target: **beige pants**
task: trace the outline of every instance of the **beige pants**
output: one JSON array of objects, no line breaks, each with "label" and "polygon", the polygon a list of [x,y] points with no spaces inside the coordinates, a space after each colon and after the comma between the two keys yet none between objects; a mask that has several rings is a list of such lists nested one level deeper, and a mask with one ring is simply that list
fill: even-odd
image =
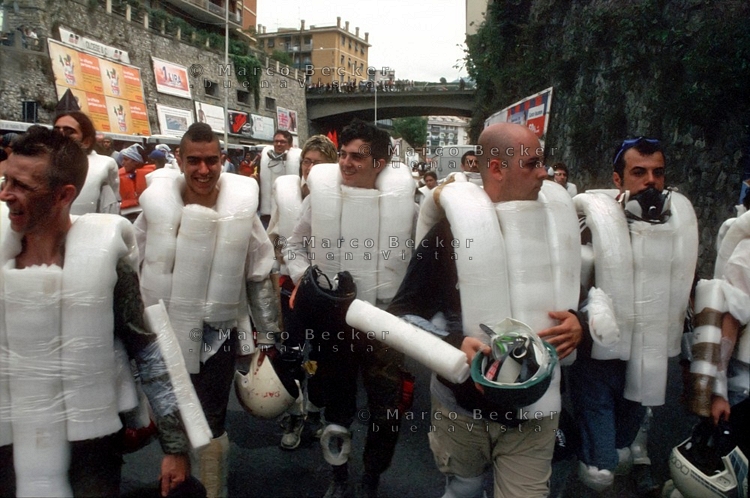
[{"label": "beige pants", "polygon": [[496,422],[475,419],[447,410],[433,396],[432,403],[433,411],[432,428],[428,436],[431,448],[438,468],[443,474],[469,478],[481,476],[491,464],[494,472],[494,498],[529,497],[546,497],[549,491],[548,484],[551,473],[551,465],[558,422],[557,414],[553,417],[547,416],[540,420],[530,420],[517,427],[508,427]]}]

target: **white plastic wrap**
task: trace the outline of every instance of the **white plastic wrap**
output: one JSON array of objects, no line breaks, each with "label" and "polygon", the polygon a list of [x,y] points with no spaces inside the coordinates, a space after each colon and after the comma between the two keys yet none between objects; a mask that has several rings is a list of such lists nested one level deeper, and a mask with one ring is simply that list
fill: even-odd
[{"label": "white plastic wrap", "polygon": [[101,190],[104,185],[109,185],[109,173],[106,165],[98,161],[93,161],[89,160],[88,170],[85,182],[79,194],[76,198],[71,207],[70,211],[72,215],[81,215],[89,213],[96,213],[97,211]]},{"label": "white plastic wrap", "polygon": [[256,215],[258,187],[254,179],[229,174],[220,176],[218,185],[219,193],[215,210],[196,205],[183,206],[182,193],[185,185],[183,176],[171,181],[160,179],[152,184],[140,197],[147,224],[147,239],[142,271],[141,286],[146,307],[152,305],[163,299],[167,304],[172,324],[184,353],[189,373],[197,373],[200,368],[201,338],[204,322],[217,323],[237,321],[242,331],[249,335],[245,289],[247,252]]},{"label": "white plastic wrap", "polygon": [[387,163],[377,177],[375,189],[354,188],[342,185],[339,165],[331,163],[317,165],[310,172],[308,179],[311,203],[311,240],[306,249],[310,255],[310,263],[318,266],[330,277],[343,270],[349,270],[355,277],[359,297],[373,303],[377,300],[386,301],[393,297],[403,278],[411,256],[411,250],[407,241],[411,238],[415,206],[413,202],[413,182],[407,167],[399,163]]},{"label": "white plastic wrap", "polygon": [[299,178],[300,160],[301,149],[297,148],[290,148],[286,153],[286,157],[284,161],[272,161],[267,152],[273,152],[273,146],[266,146],[261,153],[260,174],[260,205],[259,209],[261,215],[270,215],[272,212],[273,201],[272,190],[275,180],[281,176],[286,175],[295,175]]},{"label": "white plastic wrap", "polygon": [[434,335],[421,329],[378,308],[369,303],[359,299],[355,299],[350,306],[346,316],[347,324],[365,333],[373,332],[374,338],[414,359],[439,375],[454,383],[462,383],[468,378],[470,371],[465,353],[450,345]]},{"label": "white plastic wrap", "polygon": [[620,333],[620,341],[609,348],[595,343],[592,348],[592,358],[601,360],[614,359],[629,360],[634,322],[633,257],[627,223],[622,212],[622,207],[608,194],[595,194],[588,192],[576,196],[573,200],[579,215],[586,215],[587,226],[591,229],[596,286],[608,294],[612,299]]},{"label": "white plastic wrap", "polygon": [[191,380],[187,371],[181,349],[170,323],[169,316],[163,301],[146,308],[144,316],[148,328],[157,335],[159,348],[168,370],[170,380],[173,387],[182,421],[193,449],[200,448],[210,443],[212,435]]},{"label": "white plastic wrap", "polygon": [[750,236],[750,213],[745,213],[738,217],[728,230],[723,239],[717,255],[714,272],[714,278],[723,278],[725,267],[727,261],[733,253],[737,245],[741,240]]},{"label": "white plastic wrap", "polygon": [[276,214],[271,218],[277,218],[274,232],[287,238],[290,237],[299,218],[302,201],[302,195],[300,183],[300,179],[298,175],[285,175],[277,178],[273,185],[274,207]]},{"label": "white plastic wrap", "polygon": [[695,319],[696,325],[693,336],[692,355],[693,359],[690,366],[692,392],[690,399],[690,407],[692,412],[705,417],[710,416],[711,398],[713,391],[714,382],[717,376],[720,353],[722,315],[727,311],[726,302],[722,288],[723,281],[716,279],[712,280],[701,280],[696,284],[695,303]]},{"label": "white plastic wrap", "polygon": [[33,266],[21,269],[15,269],[15,258],[21,249],[19,235],[0,222],[3,267],[0,287],[2,310],[0,317],[0,444],[13,444],[18,496],[68,496],[72,495],[67,476],[70,459],[69,442],[93,439],[114,434],[122,427],[117,411],[135,408],[137,402],[133,395],[133,380],[124,376],[131,371],[121,346],[116,346],[114,336],[113,291],[117,280],[117,263],[123,260],[134,268],[137,253],[132,225],[120,216],[90,214],[75,218],[65,240],[66,255],[63,269],[57,266]]}]

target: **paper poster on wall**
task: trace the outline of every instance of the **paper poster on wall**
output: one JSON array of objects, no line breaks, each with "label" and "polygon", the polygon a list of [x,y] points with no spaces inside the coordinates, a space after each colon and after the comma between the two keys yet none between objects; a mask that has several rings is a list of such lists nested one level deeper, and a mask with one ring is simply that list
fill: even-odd
[{"label": "paper poster on wall", "polygon": [[[293,124],[291,118],[289,110],[285,108],[277,106],[277,117],[278,129],[283,130],[287,130],[291,132],[290,126]],[[296,116],[295,118],[295,130],[296,128]]]},{"label": "paper poster on wall", "polygon": [[248,114],[247,113],[240,111],[229,110],[227,114],[229,126],[229,134],[238,135],[242,137],[249,138],[253,138],[253,123]]},{"label": "paper poster on wall", "polygon": [[225,123],[226,119],[225,118],[224,110],[222,107],[200,102],[195,102],[196,122],[203,122],[209,124],[214,132],[219,133],[224,133]]},{"label": "paper poster on wall", "polygon": [[514,123],[526,126],[530,129],[543,141],[545,138],[549,123],[552,98],[553,86],[543,91],[530,96],[509,106],[494,114],[485,120],[485,128],[490,125],[495,123],[506,122]]},{"label": "paper poster on wall", "polygon": [[182,136],[193,122],[193,115],[192,111],[185,109],[178,109],[157,104],[156,106],[160,130],[163,135]]},{"label": "paper poster on wall", "polygon": [[253,124],[253,134],[252,138],[257,140],[270,142],[273,140],[273,136],[275,129],[273,118],[252,114],[249,115]]},{"label": "paper poster on wall", "polygon": [[128,134],[151,135],[146,103],[145,105],[139,68],[117,63],[82,52],[54,40],[48,39],[48,44],[58,99],[69,89],[76,99],[82,111],[89,115],[98,131]]},{"label": "paper poster on wall", "polygon": [[152,63],[155,76],[157,92],[190,99],[192,98],[189,83],[187,68],[183,66],[152,57]]}]

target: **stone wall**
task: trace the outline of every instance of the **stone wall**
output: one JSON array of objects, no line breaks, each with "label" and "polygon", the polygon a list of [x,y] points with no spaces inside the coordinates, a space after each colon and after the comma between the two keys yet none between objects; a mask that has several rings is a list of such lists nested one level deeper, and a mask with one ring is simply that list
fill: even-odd
[{"label": "stone wall", "polygon": [[[51,123],[57,99],[52,70],[44,38],[59,39],[58,25],[101,43],[128,51],[131,65],[140,68],[145,100],[147,105],[152,133],[159,133],[156,104],[191,110],[195,107],[191,100],[156,92],[151,56],[188,67],[197,63],[204,70],[202,75],[189,74],[194,100],[224,107],[224,92],[228,91],[229,108],[276,119],[276,106],[297,111],[299,140],[302,144],[308,135],[305,89],[300,80],[304,82],[304,74],[266,59],[261,81],[259,106],[256,110],[251,94],[248,105],[237,101],[237,90],[244,90],[241,82],[235,77],[233,67],[226,89],[224,85],[224,60],[223,49],[201,49],[183,42],[174,37],[161,35],[157,30],[144,28],[143,19],[126,20],[123,16],[108,12],[97,2],[74,0],[57,1],[37,0],[18,0],[19,8],[6,7],[6,27],[12,31],[19,26],[29,26],[40,36],[42,51],[27,50],[19,47],[0,46],[0,119],[21,121],[21,100],[33,100],[40,103],[39,122]],[[219,85],[218,97],[206,96],[204,80],[211,81]],[[237,142],[237,137],[230,137],[230,141]],[[267,97],[275,100],[267,102]]]}]

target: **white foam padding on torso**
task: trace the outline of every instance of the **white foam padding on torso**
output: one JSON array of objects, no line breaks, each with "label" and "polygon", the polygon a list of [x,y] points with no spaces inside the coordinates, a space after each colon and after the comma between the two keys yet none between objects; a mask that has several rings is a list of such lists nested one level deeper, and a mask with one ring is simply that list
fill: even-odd
[{"label": "white foam padding on torso", "polygon": [[592,358],[602,360],[617,359],[626,360],[630,358],[630,354],[634,322],[633,265],[633,256],[627,222],[620,206],[612,197],[606,194],[594,193],[588,192],[572,198],[579,215],[586,215],[586,223],[591,232],[594,265],[595,285],[609,295],[612,300],[620,334],[620,340],[613,346],[607,347],[595,342],[592,347]]},{"label": "white foam padding on torso", "polygon": [[[417,223],[415,240],[417,245],[422,241],[431,228],[445,216],[444,212],[441,208],[435,201],[435,195],[440,195],[441,190],[436,190],[442,187],[440,185],[431,191],[430,195],[426,196],[420,207],[419,217]],[[469,182],[463,173],[457,173],[451,176],[451,183],[456,182]],[[446,185],[447,183],[441,184]]]},{"label": "white foam padding on torso", "polygon": [[73,215],[81,215],[89,213],[96,213],[102,186],[109,183],[109,173],[106,165],[98,161],[89,159],[88,171],[85,182],[79,194],[74,201],[69,212]]},{"label": "white foam padding on torso", "polygon": [[3,268],[5,307],[5,324],[8,348],[12,353],[3,369],[9,379],[10,411],[4,418],[11,420],[13,439],[13,459],[16,477],[17,496],[72,496],[67,474],[70,461],[70,451],[67,434],[62,370],[61,303],[63,273],[59,266],[32,267],[17,271],[13,261],[8,261]]},{"label": "white foam padding on torso", "polygon": [[159,299],[165,298],[171,295],[172,283],[172,274],[174,266],[177,235],[184,205],[181,195],[185,187],[185,178],[181,175],[172,181],[161,177],[143,192],[139,199],[147,224],[146,230],[147,236],[147,242],[144,252],[141,270],[141,289],[145,307],[158,303]]},{"label": "white foam padding on torso", "polygon": [[[553,190],[555,186],[544,185],[539,201],[516,201],[493,204],[483,190],[470,182],[456,182],[442,186],[439,201],[450,223],[454,239],[459,241],[455,250],[464,327],[464,334],[474,336],[485,342],[489,339],[479,328],[480,322],[493,327],[506,318],[519,319],[529,324],[536,331],[558,324],[547,315],[551,311],[563,311],[577,307],[580,280],[572,274],[580,272],[580,250],[577,243],[578,231],[572,201]],[[560,409],[561,401],[559,389],[560,371],[557,365],[550,387],[540,400],[524,409],[533,412],[549,413]],[[551,256],[552,251],[559,251],[559,255]]]},{"label": "white foam padding on torso", "polygon": [[384,169],[378,176],[376,180],[376,187],[381,194],[379,205],[380,209],[380,218],[378,239],[380,256],[377,260],[378,281],[377,298],[382,301],[389,301],[394,297],[402,281],[411,258],[411,250],[407,245],[407,240],[411,237],[414,220],[414,183],[409,169],[405,164],[398,162],[386,162]]},{"label": "white foam padding on torso", "polygon": [[312,169],[308,178],[311,207],[311,232],[315,242],[308,247],[311,264],[317,265],[330,277],[343,270],[349,270],[355,277],[359,297],[373,303],[376,299],[389,300],[394,296],[405,274],[411,252],[407,245],[413,225],[413,183],[407,168],[401,163],[388,163],[378,175],[375,190],[342,186],[339,165],[333,164],[319,164]]},{"label": "white foam padding on torso", "polygon": [[192,447],[197,449],[210,444],[212,435],[186,367],[179,343],[170,322],[169,316],[163,302],[160,302],[145,309],[144,317],[147,326],[150,331],[156,334],[160,350],[169,374],[170,379],[177,402],[181,418]]},{"label": "white foam padding on torso", "polygon": [[454,383],[463,383],[468,377],[470,372],[465,353],[447,343],[434,335],[419,328],[403,320],[360,299],[355,299],[348,309],[346,320],[349,325],[361,331],[365,334],[372,332],[374,338],[414,359],[439,375]]},{"label": "white foam padding on torso", "polygon": [[366,189],[350,187],[341,184],[342,209],[341,214],[341,237],[343,241],[343,247],[337,250],[337,258],[342,259],[341,264],[343,269],[350,272],[357,285],[357,297],[372,304],[376,303],[379,278],[378,270],[379,248],[375,237],[379,232],[380,215],[379,206],[380,191],[373,189]]},{"label": "white foam padding on torso", "polygon": [[455,249],[459,291],[461,300],[464,335],[475,337],[488,344],[489,338],[480,328],[480,324],[494,325],[512,314],[506,261],[505,246],[499,222],[495,213],[495,206],[481,188],[469,182],[454,182],[443,187],[438,200],[451,226],[453,238],[459,242]]},{"label": "white foam padding on torso", "polygon": [[727,231],[721,242],[717,255],[714,272],[714,278],[723,278],[726,264],[728,260],[732,255],[738,243],[743,239],[750,237],[750,212],[747,212],[735,219]]},{"label": "white foam padding on torso", "polygon": [[219,214],[215,247],[208,285],[206,319],[212,322],[234,320],[241,313],[240,306],[245,304],[247,300],[242,300],[244,284],[245,265],[254,221],[257,214],[257,183],[254,179],[237,175],[230,175],[220,183],[225,194],[218,197],[216,208]]},{"label": "white foam padding on torso", "polygon": [[64,387],[68,421],[68,437],[71,442],[105,436],[116,432],[121,426],[117,411],[116,371],[114,357],[114,329],[113,292],[117,279],[116,264],[123,258],[135,268],[137,249],[132,225],[124,218],[115,215],[91,214],[79,218],[74,222],[66,237],[66,256],[63,267],[62,354]]},{"label": "white foam padding on torso", "polygon": [[171,181],[181,176],[180,170],[166,167],[164,167],[155,170],[147,174],[145,178],[147,187],[151,186],[152,183],[160,179],[165,179]]},{"label": "white foam padding on torso", "polygon": [[[318,265],[320,269],[330,277],[341,271],[341,262],[339,258],[327,258],[325,254],[336,248],[337,243],[341,236],[341,224],[342,198],[340,193],[341,177],[338,164],[331,163],[317,165],[309,172],[308,183],[310,190],[311,214],[311,234],[314,239],[314,245],[310,245],[308,249],[310,253],[311,265]],[[322,243],[327,240],[333,244],[333,248],[325,248]]]},{"label": "white foam padding on torso", "polygon": [[258,187],[254,179],[231,174],[223,174],[218,181],[219,193],[215,210],[196,205],[184,206],[181,195],[186,182],[182,176],[170,181],[166,178],[159,178],[142,194],[141,201],[147,225],[147,239],[142,271],[141,286],[146,307],[155,304],[161,299],[167,301],[172,324],[184,353],[189,373],[198,373],[200,366],[201,335],[204,321],[212,323],[236,320],[249,332],[245,288],[247,253],[257,209]]},{"label": "white foam padding on torso", "polygon": [[684,196],[676,192],[671,192],[671,209],[672,215],[669,221],[676,227],[673,243],[673,256],[671,264],[671,275],[668,324],[668,356],[672,357],[680,354],[685,315],[689,302],[690,293],[695,274],[698,254],[699,240],[697,217],[690,201]]},{"label": "white foam padding on torso", "polygon": [[275,202],[274,210],[276,215],[271,217],[276,219],[275,233],[289,239],[300,216],[302,197],[300,179],[298,175],[285,175],[276,179],[273,185],[273,194]]},{"label": "white foam padding on torso", "polygon": [[200,353],[202,346],[203,321],[210,274],[216,240],[218,213],[212,209],[193,204],[184,206],[176,242],[175,261],[172,277],[172,290],[169,300],[169,314],[173,327],[177,332],[178,340],[186,362],[189,373],[198,373],[200,369]]},{"label": "white foam padding on torso", "polygon": [[261,153],[260,174],[260,215],[270,215],[272,212],[273,199],[272,192],[273,185],[276,179],[284,175],[294,175],[299,177],[301,148],[290,148],[286,153],[286,158],[282,161],[274,161],[268,156],[268,152],[273,150],[273,146],[266,146]]}]

